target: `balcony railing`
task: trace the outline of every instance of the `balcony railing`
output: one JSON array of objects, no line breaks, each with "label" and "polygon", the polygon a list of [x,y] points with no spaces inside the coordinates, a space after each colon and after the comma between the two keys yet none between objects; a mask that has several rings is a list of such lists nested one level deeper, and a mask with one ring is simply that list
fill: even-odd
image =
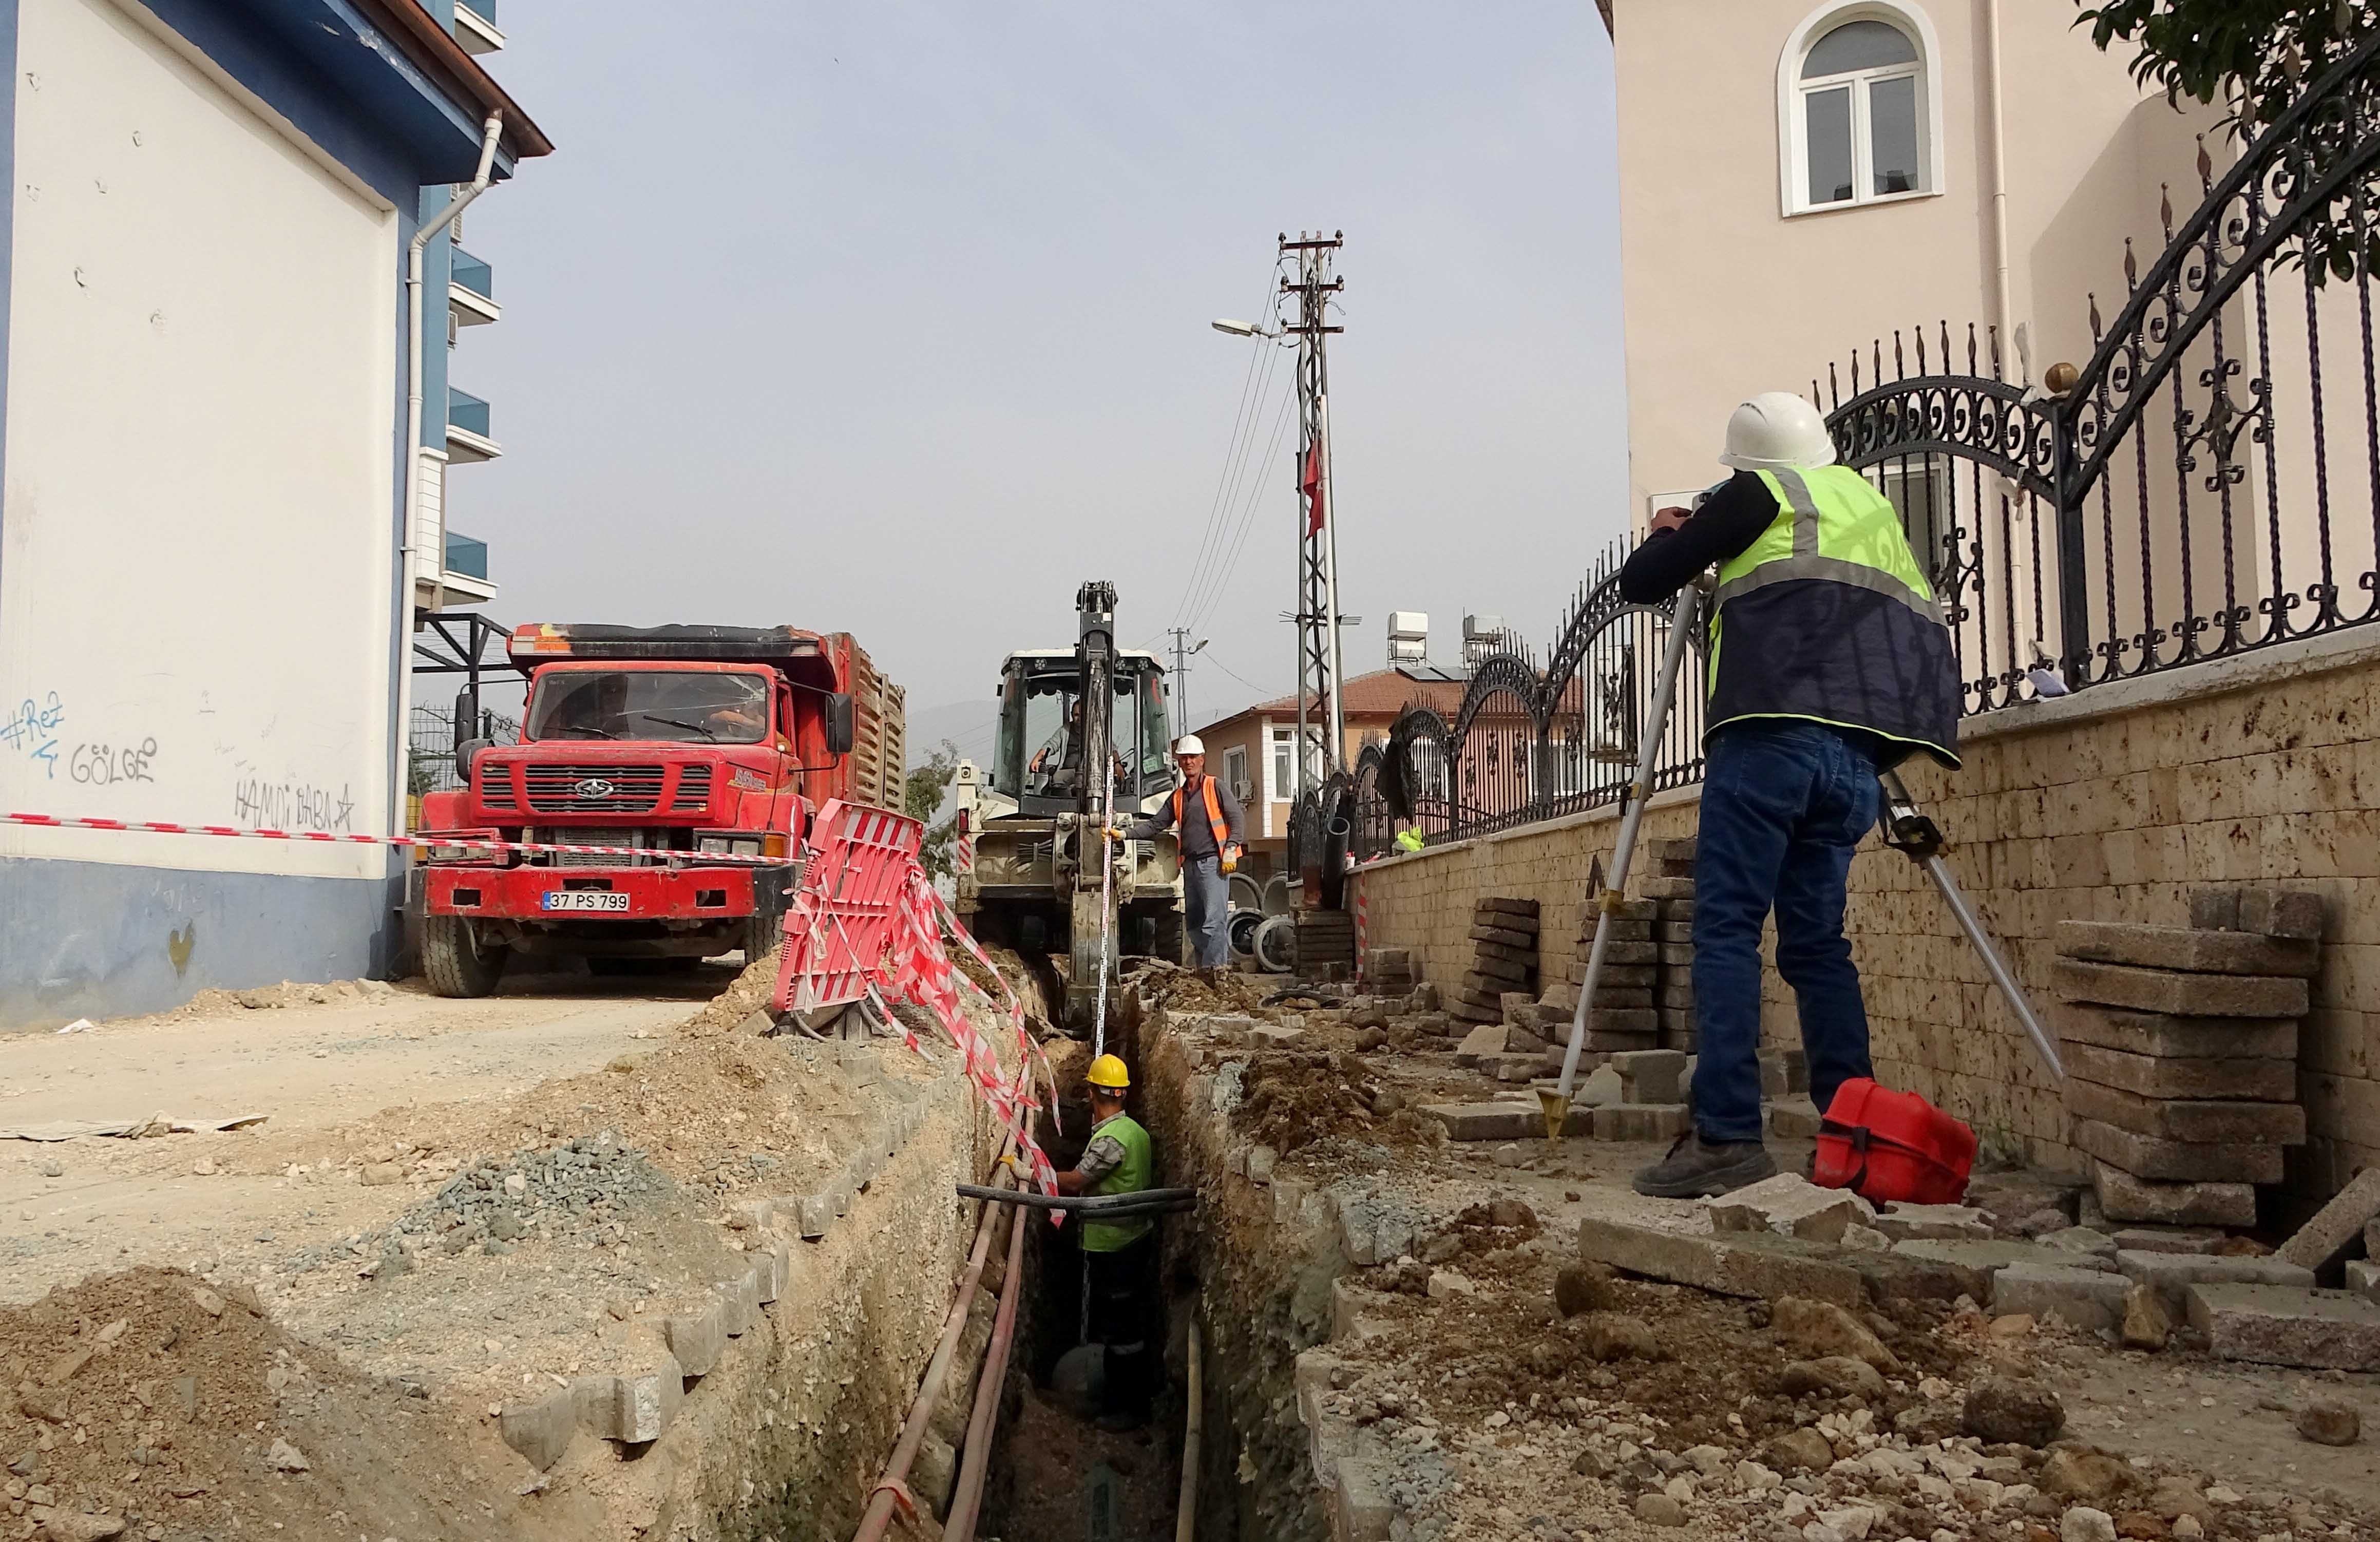
[{"label": "balcony railing", "polygon": [[447,420],[450,427],[462,430],[483,439],[492,439],[489,402],[450,386]]},{"label": "balcony railing", "polygon": [[443,567],[446,572],[483,580],[488,578],[488,548],[485,542],[449,529],[444,536]]},{"label": "balcony railing", "polygon": [[452,253],[450,275],[454,284],[474,294],[492,299],[493,296],[492,265],[456,247]]}]

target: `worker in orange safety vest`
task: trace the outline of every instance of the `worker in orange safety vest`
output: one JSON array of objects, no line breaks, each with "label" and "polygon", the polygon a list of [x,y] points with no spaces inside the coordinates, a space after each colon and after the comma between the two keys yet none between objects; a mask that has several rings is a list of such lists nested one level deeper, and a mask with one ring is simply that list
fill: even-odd
[{"label": "worker in orange safety vest", "polygon": [[1184,905],[1195,965],[1203,971],[1220,969],[1229,964],[1228,913],[1228,874],[1235,869],[1242,851],[1242,809],[1229,789],[1206,773],[1204,743],[1195,735],[1184,735],[1174,746],[1181,781],[1159,812],[1131,828],[1133,839],[1148,840],[1167,828],[1178,829]]}]

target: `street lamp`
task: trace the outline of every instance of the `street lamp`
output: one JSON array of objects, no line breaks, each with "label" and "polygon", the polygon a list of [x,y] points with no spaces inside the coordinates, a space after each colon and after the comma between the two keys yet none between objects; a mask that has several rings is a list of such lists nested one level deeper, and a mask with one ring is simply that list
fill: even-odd
[{"label": "street lamp", "polygon": [[1279,332],[1257,323],[1231,319],[1217,319],[1209,323],[1213,329],[1225,334],[1243,337],[1276,337],[1280,335]]}]

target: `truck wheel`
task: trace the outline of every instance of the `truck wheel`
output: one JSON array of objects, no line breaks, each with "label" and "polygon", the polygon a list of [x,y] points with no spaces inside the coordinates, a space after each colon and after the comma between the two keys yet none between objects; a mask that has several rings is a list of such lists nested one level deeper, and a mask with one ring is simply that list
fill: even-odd
[{"label": "truck wheel", "polygon": [[746,966],[760,961],[781,945],[783,939],[782,916],[764,912],[748,917],[745,925],[743,950]]},{"label": "truck wheel", "polygon": [[1185,965],[1189,963],[1186,947],[1186,919],[1184,910],[1168,908],[1152,917],[1154,936],[1152,953],[1155,957],[1178,965]]},{"label": "truck wheel", "polygon": [[434,993],[443,998],[480,998],[490,994],[498,984],[509,954],[509,949],[498,944],[478,945],[468,917],[434,915],[426,917],[423,951],[424,973]]}]

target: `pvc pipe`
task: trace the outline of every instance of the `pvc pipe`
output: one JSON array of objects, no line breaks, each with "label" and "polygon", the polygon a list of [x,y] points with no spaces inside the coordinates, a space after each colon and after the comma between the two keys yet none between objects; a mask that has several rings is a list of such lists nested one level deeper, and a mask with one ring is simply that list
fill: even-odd
[{"label": "pvc pipe", "polygon": [[1201,1335],[1195,1302],[1188,1327],[1185,1429],[1177,1500],[1174,1542],[1193,1542],[1196,1527],[1198,1469],[1200,1463],[1203,1428],[1202,1359]]},{"label": "pvc pipe", "polygon": [[[398,599],[400,673],[394,747],[393,828],[400,817],[410,783],[411,639],[414,629],[414,592],[418,582],[420,550],[418,535],[425,363],[424,326],[424,248],[489,187],[502,130],[502,112],[492,112],[484,122],[482,145],[474,178],[432,221],[419,230],[408,245],[407,268],[408,369],[403,540],[398,552],[403,586]],[[443,608],[444,501],[442,497],[439,608]]]},{"label": "pvc pipe", "polygon": [[1009,1205],[1102,1215],[1166,1203],[1196,1200],[1197,1191],[1193,1188],[1160,1188],[1102,1196],[1049,1196],[1030,1191],[987,1188],[981,1185],[955,1184],[956,1195]]},{"label": "pvc pipe", "polygon": [[1010,1251],[991,1338],[979,1378],[949,1515],[942,1532],[942,1542],[971,1542],[979,1515],[1001,1398],[1014,1342],[1016,1310],[1022,1289],[1025,1227],[1020,1217],[1011,1229]]},{"label": "pvc pipe", "polygon": [[[868,1542],[886,1536],[907,1475],[926,1433],[964,1330],[987,1258],[997,1216],[1008,1213],[1008,1206],[984,1205],[967,1267],[962,1277],[942,1333],[925,1371],[896,1444],[874,1489],[855,1536],[856,1542]],[[1012,1270],[1003,1289],[1014,1286],[1014,1254],[1021,1245],[1022,1215],[1012,1223]],[[1014,1152],[1016,1135],[1012,1129],[1003,1144],[1002,1158]],[[1002,1179],[1011,1179],[1014,1171],[997,1163]]]}]

